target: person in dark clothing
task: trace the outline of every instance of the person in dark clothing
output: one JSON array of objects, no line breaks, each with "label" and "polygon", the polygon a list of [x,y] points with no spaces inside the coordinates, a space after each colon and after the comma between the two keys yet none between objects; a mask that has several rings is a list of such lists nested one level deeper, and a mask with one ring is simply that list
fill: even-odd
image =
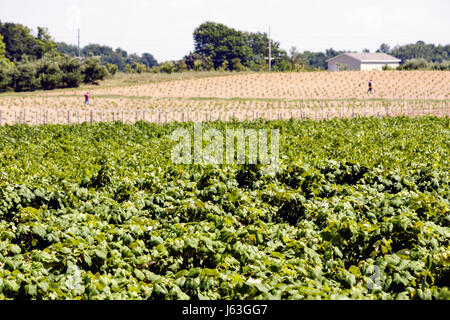
[{"label": "person in dark clothing", "polygon": [[370,80],[368,84],[368,88],[369,86],[368,91],[367,93],[372,93],[373,89],[372,80]]}]

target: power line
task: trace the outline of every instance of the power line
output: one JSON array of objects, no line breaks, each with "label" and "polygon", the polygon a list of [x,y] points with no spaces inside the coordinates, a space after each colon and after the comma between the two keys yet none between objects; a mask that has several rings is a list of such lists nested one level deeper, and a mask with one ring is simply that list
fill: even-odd
[{"label": "power line", "polygon": [[80,60],[81,56],[80,41],[80,29],[78,29],[78,57]]}]

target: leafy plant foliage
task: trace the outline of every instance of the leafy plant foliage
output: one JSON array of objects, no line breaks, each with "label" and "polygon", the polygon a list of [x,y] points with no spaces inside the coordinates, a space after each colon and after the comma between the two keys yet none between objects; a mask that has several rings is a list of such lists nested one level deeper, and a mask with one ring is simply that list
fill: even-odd
[{"label": "leafy plant foliage", "polygon": [[220,130],[228,128],[280,129],[280,167],[276,174],[264,175],[259,165],[173,165],[170,159],[171,141],[168,136],[176,128],[183,126],[192,131],[192,123],[158,125],[141,122],[131,125],[112,123],[30,127],[26,125],[0,127],[0,299],[374,299],[449,299],[449,124],[449,118],[400,118],[385,119],[364,118],[323,121],[261,121],[204,124]]}]

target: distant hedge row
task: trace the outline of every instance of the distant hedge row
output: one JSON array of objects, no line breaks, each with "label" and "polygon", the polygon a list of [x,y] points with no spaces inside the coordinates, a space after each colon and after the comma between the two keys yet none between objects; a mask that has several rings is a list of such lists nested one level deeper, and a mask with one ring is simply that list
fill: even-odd
[{"label": "distant hedge row", "polygon": [[0,59],[0,92],[9,91],[15,91],[17,92],[39,90],[40,89],[49,90],[59,88],[71,88],[78,87],[82,82],[87,83],[95,83],[105,77],[108,73],[107,69],[101,65],[100,60],[96,58],[88,58],[81,61],[75,58],[60,54],[52,55],[45,55],[42,59],[24,59],[20,62],[12,63],[4,59]]},{"label": "distant hedge row", "polygon": [[[404,64],[399,65],[396,69],[397,70],[444,70],[442,71],[450,70],[450,61],[446,60],[445,60],[441,62],[430,62],[422,58],[418,58],[420,59],[412,59],[406,60]],[[382,68],[384,69],[382,70],[393,70],[393,68],[388,67],[390,66],[386,66]]]}]

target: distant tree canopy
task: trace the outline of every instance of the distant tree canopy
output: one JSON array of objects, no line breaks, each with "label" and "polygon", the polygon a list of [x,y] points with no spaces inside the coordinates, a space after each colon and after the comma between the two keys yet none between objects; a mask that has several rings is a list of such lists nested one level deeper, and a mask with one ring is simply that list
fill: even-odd
[{"label": "distant tree canopy", "polygon": [[57,53],[50,53],[45,55],[40,59],[35,60],[25,57],[19,62],[17,62],[12,66],[0,61],[0,92],[13,90],[18,92],[23,91],[31,91],[40,89],[49,90],[57,88],[71,88],[78,87],[82,82],[87,83],[96,83],[104,78],[108,72],[106,68],[100,64],[99,58],[88,58],[80,62],[78,59]]},{"label": "distant tree canopy", "polygon": [[[195,51],[184,58],[188,67],[194,70],[199,67],[200,63],[195,64],[195,60],[201,60],[204,65],[202,69],[208,69],[208,63],[204,62],[207,60],[211,61],[210,67],[216,69],[224,67],[224,63],[233,70],[235,65],[240,69],[247,69],[256,70],[263,66],[267,66],[269,37],[266,33],[254,33],[239,31],[223,24],[211,22],[205,22],[195,29],[193,34]],[[280,43],[271,41],[273,62],[275,69],[283,59],[287,59],[287,53],[279,48]],[[239,64],[233,63],[234,59],[239,59]]]},{"label": "distant tree canopy", "polygon": [[[398,69],[407,70],[413,69],[418,70],[449,70],[448,68],[450,57],[450,45],[441,46],[443,45],[426,44],[422,41],[419,41],[414,44],[409,44],[401,46],[398,45],[392,48],[387,43],[382,43],[376,51],[386,53],[401,59],[401,65]],[[293,53],[291,51],[291,59],[293,54],[295,55],[295,60],[305,62],[309,69],[327,69],[327,60],[333,57],[348,51],[337,51],[333,49],[328,49],[324,52],[315,52],[305,51],[302,53],[296,51]],[[363,52],[371,52],[367,49],[364,49]]]},{"label": "distant tree canopy", "polygon": [[[183,58],[190,70],[207,70],[205,60],[210,59],[213,63],[215,69],[224,69],[224,62],[228,69],[234,70],[234,64],[241,70],[267,70],[268,58],[268,45],[269,41],[267,33],[254,33],[239,31],[219,23],[205,22],[195,29],[193,34],[195,51]],[[382,43],[377,51],[390,54],[400,59],[402,65],[411,60],[414,60],[402,69],[418,68],[423,69],[444,69],[448,64],[450,52],[450,45],[441,45],[427,44],[419,40],[416,44],[398,45],[392,48],[387,43]],[[278,42],[271,40],[272,54],[272,63],[274,71],[290,71],[327,69],[327,60],[335,56],[348,51],[337,51],[331,48],[321,52],[304,51],[303,53],[297,51],[295,47],[291,48],[288,55],[280,46]],[[427,62],[426,66],[414,59],[422,59]],[[240,64],[232,63],[235,58],[240,59]],[[371,52],[366,47],[362,52]]]},{"label": "distant tree canopy", "polygon": [[45,28],[39,27],[36,36],[33,35],[31,29],[20,24],[10,23],[4,23],[0,22],[0,33],[3,37],[3,42],[5,46],[5,57],[9,60],[13,62],[22,60],[24,56],[34,57],[38,59],[42,58],[47,53],[55,51],[57,46],[50,36]]},{"label": "distant tree canopy", "polygon": [[[127,66],[128,64],[132,70],[134,64],[138,63],[143,65],[148,68],[159,65],[157,61],[151,53],[145,53],[140,56],[134,54],[128,55],[127,51],[120,48],[113,50],[111,47],[97,44],[90,44],[80,49],[81,57],[87,57],[96,56],[100,58],[102,64],[106,66],[109,64],[113,64],[117,66],[118,70],[124,72],[127,70]],[[57,43],[57,48],[59,52],[64,53],[73,57],[78,56],[78,48],[73,45],[69,45],[62,42]]]},{"label": "distant tree canopy", "polygon": [[[183,59],[189,70],[209,70],[208,61],[212,61],[212,67],[217,70],[243,70],[264,71],[268,70],[269,43],[268,34],[259,32],[255,33],[236,30],[223,24],[211,22],[205,22],[195,29],[193,34],[194,40],[194,51],[185,56]],[[325,53],[321,52],[314,52],[306,51],[302,53],[298,52],[295,47],[291,48],[289,54],[284,50],[280,48],[280,43],[271,39],[271,48],[272,66],[274,71],[295,71],[321,69],[326,69],[327,65],[326,60],[343,52],[332,49],[328,49]]]},{"label": "distant tree canopy", "polygon": [[327,65],[327,60],[340,54],[341,54],[347,51],[337,51],[331,48],[323,52],[317,52],[305,51],[302,53],[297,53],[297,59],[303,62],[310,69],[321,69],[326,70],[328,66]]},{"label": "distant tree canopy", "polygon": [[[45,28],[38,27],[34,36],[32,30],[20,24],[0,22],[0,92],[8,90],[21,91],[30,91],[38,89],[43,89],[48,90],[57,88],[78,87],[81,82],[90,83],[95,83],[105,77],[108,72],[106,68],[100,64],[100,60],[92,58],[80,61],[65,54],[58,52],[58,46],[51,37]],[[70,46],[66,45],[65,49],[70,50]]]},{"label": "distant tree canopy", "polygon": [[389,45],[383,43],[377,51],[378,52],[383,52],[394,56],[400,59],[403,65],[407,60],[416,59],[423,59],[429,62],[436,62],[441,63],[450,60],[450,45],[441,45],[427,44],[423,41],[418,41],[414,44],[410,44],[399,46],[398,45],[391,49]]},{"label": "distant tree canopy", "polygon": [[6,55],[6,47],[3,41],[3,37],[0,33],[0,61],[6,62],[10,63],[10,60],[6,58],[5,53]]}]

